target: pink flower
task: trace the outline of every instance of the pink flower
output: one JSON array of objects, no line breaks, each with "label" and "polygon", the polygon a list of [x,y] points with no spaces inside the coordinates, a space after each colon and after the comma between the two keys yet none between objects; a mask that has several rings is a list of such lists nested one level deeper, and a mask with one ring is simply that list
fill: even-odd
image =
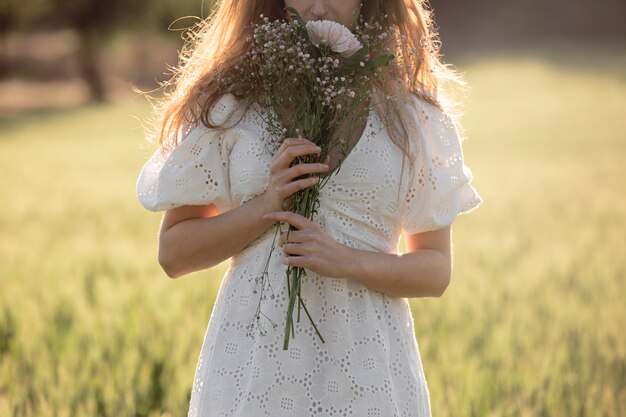
[{"label": "pink flower", "polygon": [[336,22],[327,20],[320,21],[308,21],[306,27],[311,41],[318,47],[322,44],[326,44],[335,52],[346,58],[348,58],[363,47],[353,33],[346,27]]}]

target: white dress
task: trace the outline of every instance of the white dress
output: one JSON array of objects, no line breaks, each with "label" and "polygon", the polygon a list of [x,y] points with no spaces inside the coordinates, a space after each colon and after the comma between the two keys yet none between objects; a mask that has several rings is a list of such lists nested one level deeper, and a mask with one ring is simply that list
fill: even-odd
[{"label": "white dress", "polygon": [[[412,314],[407,298],[391,297],[349,279],[322,277],[309,270],[301,283],[301,296],[326,343],[321,342],[303,309],[297,324],[297,301],[294,311],[295,338],[290,338],[288,350],[283,350],[285,320],[288,301],[286,267],[281,261],[283,253],[277,241],[267,269],[275,298],[262,300],[261,311],[278,324],[275,330],[267,319],[261,322],[268,333],[249,338],[246,328],[257,310],[260,293],[254,294],[255,280],[265,270],[276,227],[271,228],[230,260],[209,319],[194,378],[188,417],[335,416],[373,417],[426,417],[431,415],[429,394],[416,339]],[[472,171],[464,164],[460,138],[448,116],[427,102],[414,97],[408,104],[413,118],[409,131],[418,151],[415,171],[411,173],[407,162],[401,179],[402,152],[391,140],[375,111],[371,110],[365,132],[346,158],[338,173],[334,174],[321,190],[316,222],[332,237],[342,244],[358,249],[396,254],[401,230],[409,234],[432,230],[451,224],[457,215],[475,209],[483,200],[471,184]],[[266,191],[271,158],[266,142],[268,137],[263,120],[252,107],[237,126],[222,130],[211,130],[201,124],[187,131],[179,145],[168,150],[165,157],[157,149],[142,169],[137,184],[137,196],[146,210],[161,211],[184,205],[215,204],[221,214]],[[238,120],[237,99],[225,94],[211,110],[211,116],[216,123],[225,120],[232,109]]]}]

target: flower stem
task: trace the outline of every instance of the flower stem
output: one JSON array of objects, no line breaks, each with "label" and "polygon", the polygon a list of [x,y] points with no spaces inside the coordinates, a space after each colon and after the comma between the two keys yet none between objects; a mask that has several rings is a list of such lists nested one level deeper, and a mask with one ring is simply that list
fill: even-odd
[{"label": "flower stem", "polygon": [[[288,348],[290,330],[290,326],[292,326],[293,316],[292,318],[295,302],[295,298],[297,293],[298,293],[300,282],[298,274],[300,268],[294,268],[295,273],[291,277],[291,290],[289,300],[286,323],[284,343],[283,350],[287,350]],[[293,336],[295,339],[295,331]]]}]

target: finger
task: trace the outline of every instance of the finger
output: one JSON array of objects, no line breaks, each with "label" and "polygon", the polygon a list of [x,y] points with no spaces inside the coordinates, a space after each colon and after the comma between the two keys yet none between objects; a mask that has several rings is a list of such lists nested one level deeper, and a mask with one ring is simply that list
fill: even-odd
[{"label": "finger", "polygon": [[290,256],[294,255],[296,256],[300,256],[308,254],[306,246],[300,243],[286,243],[282,245],[282,250],[285,254]]},{"label": "finger", "polygon": [[277,155],[284,151],[287,147],[294,145],[298,145],[307,143],[312,144],[313,144],[313,142],[303,137],[300,137],[296,138],[285,138],[281,143],[281,144],[275,153],[275,155]]},{"label": "finger", "polygon": [[281,207],[282,209],[286,211],[290,211],[292,207],[293,203],[293,200],[291,195],[290,195],[284,199],[282,204]]},{"label": "finger", "polygon": [[306,237],[306,234],[302,231],[294,230],[292,230],[288,232],[282,232],[280,235],[279,240],[279,244],[283,244],[287,242],[292,242],[299,243],[304,241]]},{"label": "finger", "polygon": [[301,215],[293,212],[282,211],[280,212],[272,212],[264,215],[263,219],[279,221],[285,222],[290,224],[299,229],[303,229],[309,227],[314,227],[318,225]]},{"label": "finger", "polygon": [[277,159],[277,166],[281,168],[288,168],[290,165],[297,157],[310,154],[314,154],[318,155],[321,153],[321,149],[317,145],[311,144],[304,144],[300,145],[291,145],[280,154]]},{"label": "finger", "polygon": [[313,142],[305,138],[286,138],[281,144],[277,150],[274,154],[274,158],[279,158],[280,156],[288,147],[296,145],[315,145]]},{"label": "finger", "polygon": [[284,185],[284,192],[290,196],[298,191],[303,189],[314,185],[321,181],[321,178],[316,176],[313,176],[295,181],[289,182]]},{"label": "finger", "polygon": [[312,269],[312,258],[309,256],[303,255],[301,256],[287,256],[283,257],[282,262],[283,264],[296,267],[301,267],[305,268]]},{"label": "finger", "polygon": [[318,173],[323,173],[328,171],[329,167],[327,164],[319,163],[302,163],[293,166],[285,171],[285,177],[288,181],[292,181],[294,179],[307,174]]}]

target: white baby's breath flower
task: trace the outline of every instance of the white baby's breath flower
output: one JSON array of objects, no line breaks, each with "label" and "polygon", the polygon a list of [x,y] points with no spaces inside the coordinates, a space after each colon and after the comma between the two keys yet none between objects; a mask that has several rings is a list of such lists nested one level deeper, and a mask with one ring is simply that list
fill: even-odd
[{"label": "white baby's breath flower", "polygon": [[346,27],[336,22],[327,20],[320,21],[308,21],[306,27],[311,41],[318,47],[322,44],[326,44],[335,52],[344,57],[348,58],[363,47],[353,33]]}]

